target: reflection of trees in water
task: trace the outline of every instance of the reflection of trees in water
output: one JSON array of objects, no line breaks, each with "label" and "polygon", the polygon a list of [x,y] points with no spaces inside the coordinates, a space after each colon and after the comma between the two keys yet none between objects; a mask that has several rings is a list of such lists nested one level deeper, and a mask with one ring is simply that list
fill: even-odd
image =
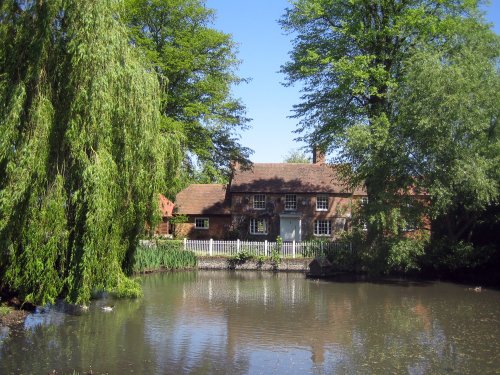
[{"label": "reflection of trees in water", "polygon": [[[352,316],[355,320],[353,346],[345,348],[349,353],[350,360],[349,369],[357,373],[367,372],[382,373],[386,372],[419,374],[424,373],[443,373],[447,372],[462,373],[494,373],[500,364],[499,359],[494,363],[487,363],[487,358],[482,353],[489,344],[485,345],[484,336],[473,335],[470,328],[465,326],[459,327],[453,322],[468,321],[467,314],[461,314],[465,310],[474,310],[476,314],[483,314],[474,301],[469,301],[461,288],[441,285],[415,288],[383,287],[371,284],[357,284],[358,296],[352,300]],[[487,311],[500,310],[490,301]],[[496,347],[498,350],[498,325],[489,326],[497,333]],[[483,358],[482,364],[472,358]],[[335,369],[342,372],[345,367]],[[474,355],[466,354],[475,351]]]},{"label": "reflection of trees in water", "polygon": [[[126,355],[130,362],[141,363],[145,361],[151,361],[147,351],[141,350],[142,345],[132,348],[135,350],[127,350],[126,342],[132,342],[142,335],[143,328],[130,322],[142,307],[140,301],[119,301],[111,313],[103,312],[99,306],[93,305],[88,312],[80,316],[47,312],[46,317],[41,319],[41,324],[35,324],[30,328],[21,329],[16,333],[10,335],[0,348],[2,360],[0,365],[1,373],[47,373],[53,370],[69,372],[76,370],[82,373],[91,368],[95,371],[101,371],[118,372],[117,358],[123,357],[126,349]],[[57,324],[53,321],[57,318]]]},{"label": "reflection of trees in water", "polygon": [[208,285],[212,283],[203,272],[182,272],[173,274],[161,274],[149,276],[144,279],[145,298],[148,302],[145,310],[144,319],[147,323],[144,328],[145,341],[150,343],[155,357],[157,373],[163,374],[198,373],[239,374],[248,372],[248,360],[246,354],[236,357],[227,356],[226,347],[226,316],[224,306],[219,304],[210,305],[205,299],[194,298],[198,291],[207,291],[204,295],[208,295]]},{"label": "reflection of trees in water", "polygon": [[[492,365],[472,363],[466,353],[477,348],[482,339],[465,327],[450,327],[450,323],[470,318],[467,311],[474,311],[478,308],[463,299],[463,289],[448,285],[416,284],[409,288],[411,284],[381,285],[366,283],[335,283],[317,282],[283,274],[278,277],[260,274],[249,274],[245,279],[235,274],[233,280],[225,275],[205,274],[206,278],[190,286],[187,295],[192,299],[199,299],[198,306],[209,306],[222,304],[226,306],[229,353],[258,348],[309,348],[313,364],[322,364],[321,370],[345,372],[388,371],[417,373],[471,370],[484,367],[494,371]],[[458,318],[456,308],[465,315]],[[440,300],[449,301],[440,306]]]},{"label": "reflection of trees in water", "polygon": [[31,328],[8,337],[0,347],[0,373],[47,373],[53,369],[87,371],[117,373],[126,372],[164,374],[187,373],[209,373],[236,374],[272,370],[278,361],[288,364],[290,358],[300,358],[300,364],[289,364],[291,372],[301,369],[308,373],[408,373],[412,374],[453,372],[491,373],[500,367],[498,356],[500,335],[498,293],[469,293],[458,287],[442,284],[405,287],[365,283],[335,283],[307,280],[300,274],[275,274],[271,273],[199,271],[151,275],[143,278],[144,299],[136,301],[118,301],[112,313],[105,313],[96,305],[105,301],[94,302],[90,311],[82,316],[48,314]]}]

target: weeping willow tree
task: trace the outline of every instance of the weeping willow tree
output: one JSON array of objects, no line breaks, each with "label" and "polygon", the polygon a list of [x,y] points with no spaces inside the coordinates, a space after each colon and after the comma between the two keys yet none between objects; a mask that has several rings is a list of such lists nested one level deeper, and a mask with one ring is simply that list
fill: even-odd
[{"label": "weeping willow tree", "polygon": [[47,1],[0,1],[1,11],[0,37],[3,48],[0,53],[0,232],[0,279],[3,287],[18,291],[26,301],[43,304],[61,296],[74,303],[84,303],[90,299],[93,291],[106,290],[128,295],[140,295],[140,288],[126,276],[131,268],[139,234],[143,233],[146,222],[152,222],[157,211],[157,192],[164,190],[179,162],[177,137],[166,133],[160,117],[158,77],[147,68],[127,41],[127,35],[119,17],[119,2],[114,0],[57,0]]}]

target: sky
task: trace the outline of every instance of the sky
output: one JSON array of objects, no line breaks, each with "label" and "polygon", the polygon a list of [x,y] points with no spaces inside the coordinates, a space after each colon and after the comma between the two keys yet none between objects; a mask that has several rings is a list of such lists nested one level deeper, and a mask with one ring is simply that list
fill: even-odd
[{"label": "sky", "polygon": [[[243,83],[233,88],[233,96],[240,98],[247,109],[247,116],[251,118],[250,129],[242,132],[240,142],[254,151],[250,159],[254,162],[282,162],[287,154],[306,145],[295,140],[299,135],[293,131],[297,129],[298,119],[288,118],[293,114],[292,105],[300,103],[300,86],[284,87],[285,76],[279,72],[281,66],[288,61],[288,54],[291,50],[292,36],[285,35],[277,21],[279,20],[290,3],[286,0],[206,0],[206,6],[216,10],[215,28],[226,33],[232,34],[234,40],[238,45],[238,58],[242,61],[238,73],[240,77],[251,79],[249,83]],[[486,19],[491,22],[496,33],[500,35],[500,0],[493,0],[486,9]],[[311,154],[308,149],[305,154]]]}]

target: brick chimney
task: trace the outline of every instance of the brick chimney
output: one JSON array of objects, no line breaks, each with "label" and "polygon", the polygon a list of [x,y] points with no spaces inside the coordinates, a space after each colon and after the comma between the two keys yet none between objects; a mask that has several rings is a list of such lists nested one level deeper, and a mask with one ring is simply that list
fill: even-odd
[{"label": "brick chimney", "polygon": [[325,154],[316,146],[314,146],[313,149],[313,164],[325,164]]}]

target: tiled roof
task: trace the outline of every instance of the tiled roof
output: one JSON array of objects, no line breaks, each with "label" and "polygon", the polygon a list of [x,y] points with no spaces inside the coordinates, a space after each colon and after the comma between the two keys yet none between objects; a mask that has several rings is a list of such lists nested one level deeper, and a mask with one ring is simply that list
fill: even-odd
[{"label": "tiled roof", "polygon": [[159,194],[159,207],[161,214],[162,217],[172,217],[173,215],[174,203],[172,202],[167,198],[161,194]]},{"label": "tiled roof", "polygon": [[[289,163],[254,163],[250,170],[238,170],[233,177],[230,187],[230,192],[249,193],[351,193],[351,189],[348,189],[340,180],[334,166],[323,164]],[[362,189],[356,189],[354,195],[366,195]]]},{"label": "tiled roof", "polygon": [[192,184],[177,194],[175,203],[176,205],[177,213],[190,215],[209,214],[230,214],[230,209],[226,194],[227,186],[223,184]]}]

